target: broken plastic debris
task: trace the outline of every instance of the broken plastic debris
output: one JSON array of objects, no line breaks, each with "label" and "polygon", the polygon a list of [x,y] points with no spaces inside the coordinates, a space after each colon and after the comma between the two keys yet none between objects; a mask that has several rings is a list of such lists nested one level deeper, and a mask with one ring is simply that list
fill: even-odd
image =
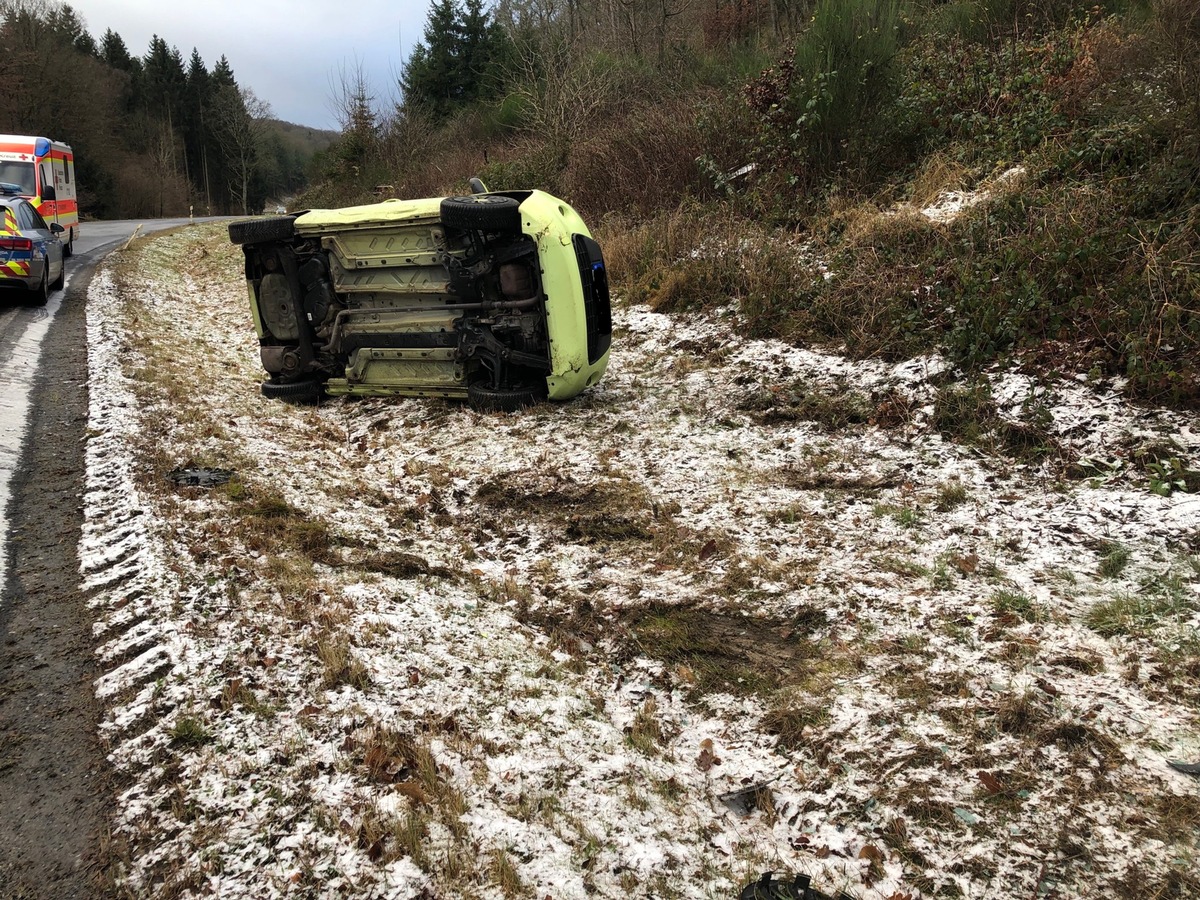
[{"label": "broken plastic debris", "polygon": [[954,810],[955,815],[968,825],[973,825],[978,824],[980,820],[979,816],[963,807],[956,807]]},{"label": "broken plastic debris", "polygon": [[1200,776],[1200,763],[1194,764],[1185,763],[1180,761],[1168,761],[1168,764],[1173,768],[1182,773],[1194,776]]},{"label": "broken plastic debris", "polygon": [[184,469],[175,469],[168,473],[167,477],[177,485],[182,486],[210,487],[227,483],[232,478],[233,472],[229,470],[214,468],[188,468]]}]

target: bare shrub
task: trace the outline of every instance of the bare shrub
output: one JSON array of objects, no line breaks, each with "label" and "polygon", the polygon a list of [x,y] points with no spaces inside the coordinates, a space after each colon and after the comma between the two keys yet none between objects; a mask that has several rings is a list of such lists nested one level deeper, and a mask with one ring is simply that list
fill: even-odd
[{"label": "bare shrub", "polygon": [[705,47],[712,49],[721,48],[733,42],[745,41],[755,33],[764,23],[768,16],[766,6],[756,0],[733,0],[723,5],[716,4],[702,13],[700,17]]},{"label": "bare shrub", "polygon": [[703,209],[692,204],[683,204],[677,208],[648,218],[611,217],[604,222],[600,230],[609,267],[618,279],[617,286],[624,291],[633,290],[665,268],[699,252],[712,232],[712,225]]},{"label": "bare shrub", "polygon": [[132,217],[154,217],[160,215],[160,210],[168,214],[185,211],[187,203],[187,188],[184,179],[176,173],[161,170],[154,178],[147,178],[147,164],[144,159],[132,159],[115,174],[116,194],[122,198],[123,208]]},{"label": "bare shrub", "polygon": [[609,101],[615,85],[602,63],[601,57],[586,53],[581,41],[545,40],[524,45],[507,80],[513,87],[513,94],[522,101],[530,130],[544,136],[551,144],[567,146],[593,126],[597,112]]},{"label": "bare shrub", "polygon": [[1190,111],[1183,119],[1191,123],[1193,134],[1200,133],[1200,6],[1193,0],[1156,0],[1154,9],[1157,34],[1168,55],[1171,74],[1171,86],[1175,101],[1183,108]]},{"label": "bare shrub", "polygon": [[692,96],[682,96],[673,101],[632,108],[601,133],[586,137],[572,148],[563,180],[563,190],[574,205],[592,216],[620,209],[645,213],[658,209],[676,207],[684,195],[696,192],[700,188],[699,170],[695,160],[704,152],[704,137],[696,121]]},{"label": "bare shrub", "polygon": [[[494,140],[490,139],[484,118],[478,110],[469,110],[455,117],[445,124],[437,134],[437,144],[423,159],[414,156],[413,165],[405,174],[407,189],[403,196],[437,196],[464,193],[469,178],[483,171],[489,160],[490,147],[494,147]],[[421,191],[411,189],[422,185]]]},{"label": "bare shrub", "polygon": [[[563,153],[540,136],[522,135],[492,150],[488,166],[480,173],[488,187],[493,190],[517,190],[535,187],[557,195],[567,194],[560,184],[563,166]],[[569,198],[575,206],[575,198]]]}]

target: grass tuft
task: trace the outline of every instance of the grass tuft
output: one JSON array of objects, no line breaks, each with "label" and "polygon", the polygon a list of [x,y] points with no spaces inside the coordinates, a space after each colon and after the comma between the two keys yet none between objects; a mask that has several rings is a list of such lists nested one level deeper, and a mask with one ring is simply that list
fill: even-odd
[{"label": "grass tuft", "polygon": [[1164,629],[1181,624],[1194,612],[1194,602],[1189,599],[1187,588],[1179,574],[1170,573],[1158,579],[1151,580],[1141,585],[1137,593],[1124,594],[1111,600],[1099,602],[1088,611],[1086,621],[1089,627],[1106,637],[1123,636],[1151,638]]},{"label": "grass tuft", "polygon": [[213,740],[212,735],[202,720],[195,715],[185,714],[174,723],[167,732],[170,737],[173,746],[189,748],[196,748],[209,743]]},{"label": "grass tuft", "polygon": [[1099,573],[1103,578],[1112,579],[1119,577],[1124,571],[1131,559],[1131,551],[1122,545],[1106,541],[1101,548],[1101,560],[1099,566]]},{"label": "grass tuft", "polygon": [[1044,611],[1032,598],[1020,591],[1005,588],[998,590],[992,594],[991,601],[993,608],[998,615],[1005,616],[1015,616],[1027,622],[1033,622],[1042,621],[1045,617]]},{"label": "grass tuft", "polygon": [[323,665],[323,687],[332,688],[341,685],[347,685],[364,692],[371,686],[371,679],[367,667],[354,655],[349,637],[342,633],[327,632],[318,635],[316,649],[317,655]]},{"label": "grass tuft", "polygon": [[658,706],[653,696],[647,698],[627,731],[627,739],[631,746],[643,754],[649,756],[657,755],[664,740],[664,735],[661,723],[658,716]]},{"label": "grass tuft", "polygon": [[497,886],[506,898],[519,897],[524,893],[524,885],[516,866],[507,850],[499,849],[492,851],[487,871],[491,883]]},{"label": "grass tuft", "polygon": [[833,389],[810,385],[806,379],[787,386],[766,388],[762,387],[741,401],[738,408],[749,413],[754,420],[762,425],[784,424],[799,421],[811,421],[828,431],[837,431],[852,425],[860,425],[871,421],[874,410],[867,397],[844,386]]},{"label": "grass tuft", "polygon": [[936,509],[943,512],[951,510],[967,502],[970,496],[967,487],[957,480],[951,480],[939,487],[936,505]]},{"label": "grass tuft", "polygon": [[780,748],[789,750],[803,746],[810,730],[824,727],[832,718],[827,702],[815,699],[808,703],[795,694],[790,694],[787,698],[782,698],[764,714],[761,725],[767,732],[778,736]]}]

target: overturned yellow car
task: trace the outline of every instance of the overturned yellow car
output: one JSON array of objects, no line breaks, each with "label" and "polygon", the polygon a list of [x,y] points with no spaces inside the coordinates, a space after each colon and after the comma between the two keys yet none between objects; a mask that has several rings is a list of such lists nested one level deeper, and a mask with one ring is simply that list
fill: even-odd
[{"label": "overturned yellow car", "polygon": [[567,203],[541,191],[487,192],[475,181],[478,192],[468,196],[405,200],[233,222],[229,227],[230,240],[243,248],[250,303],[260,342],[261,363],[269,377],[261,386],[264,396],[299,403],[313,403],[322,395],[464,397],[475,409],[512,411],[546,399],[567,400],[600,380],[608,364],[612,328],[608,280],[603,255],[581,218]]}]

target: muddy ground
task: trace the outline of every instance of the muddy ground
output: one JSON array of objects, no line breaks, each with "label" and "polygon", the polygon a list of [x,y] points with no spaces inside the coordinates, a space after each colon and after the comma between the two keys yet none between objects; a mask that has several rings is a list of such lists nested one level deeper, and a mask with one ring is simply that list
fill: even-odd
[{"label": "muddy ground", "polygon": [[[96,900],[109,896],[104,870],[107,813],[111,795],[111,774],[96,735],[101,712],[91,685],[97,674],[91,616],[80,588],[77,550],[82,519],[83,453],[88,400],[85,307],[90,272],[74,276],[44,345],[41,370],[32,395],[32,409],[36,411],[19,469],[14,473],[11,499],[12,559],[0,604],[0,843],[0,899],[5,900]],[[75,265],[92,263],[84,256]]]}]

